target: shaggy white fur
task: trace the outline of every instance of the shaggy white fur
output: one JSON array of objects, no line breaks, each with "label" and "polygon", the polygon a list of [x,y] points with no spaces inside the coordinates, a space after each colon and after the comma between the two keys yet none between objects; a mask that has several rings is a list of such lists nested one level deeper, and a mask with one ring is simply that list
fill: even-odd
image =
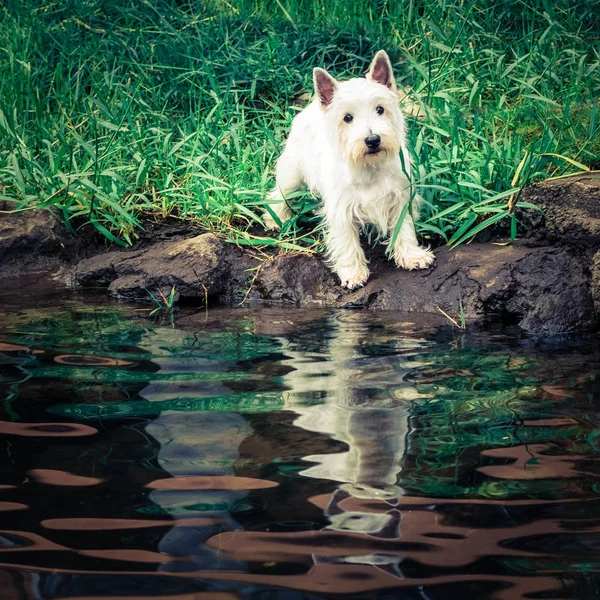
[{"label": "shaggy white fur", "polygon": [[[386,52],[380,51],[375,56],[366,77],[338,82],[323,69],[315,68],[313,74],[316,95],[311,104],[294,118],[288,140],[276,168],[276,187],[269,195],[269,199],[275,201],[270,207],[282,222],[292,215],[285,197],[304,185],[322,199],[328,261],[339,277],[343,286],[351,289],[364,285],[369,277],[367,262],[359,240],[359,229],[367,223],[375,226],[382,237],[388,239],[388,250],[397,266],[407,269],[423,269],[434,263],[434,255],[429,249],[419,246],[412,219],[418,216],[419,196],[413,198],[412,215],[407,213],[392,248],[392,234],[404,207],[410,200],[410,157],[406,146],[405,121],[399,106],[391,64]],[[277,228],[276,221],[266,212],[264,218],[268,228]]]}]

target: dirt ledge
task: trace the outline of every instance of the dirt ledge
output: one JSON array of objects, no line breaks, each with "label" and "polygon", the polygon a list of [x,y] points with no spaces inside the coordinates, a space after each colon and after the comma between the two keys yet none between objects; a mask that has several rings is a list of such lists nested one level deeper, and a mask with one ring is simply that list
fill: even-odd
[{"label": "dirt ledge", "polygon": [[[554,334],[584,330],[598,325],[600,312],[600,178],[589,175],[534,186],[524,191],[522,199],[542,207],[544,214],[534,211],[521,216],[529,228],[525,239],[510,245],[488,243],[465,245],[453,251],[445,247],[436,250],[436,265],[427,271],[409,272],[397,269],[376,250],[370,255],[372,276],[364,288],[349,292],[340,288],[336,278],[318,257],[305,254],[281,254],[265,260],[224,241],[213,234],[187,229],[156,235],[157,243],[147,243],[135,249],[100,252],[67,235],[63,227],[45,210],[12,215],[0,214],[0,277],[9,278],[24,272],[60,267],[58,281],[66,287],[104,289],[113,297],[125,300],[149,301],[149,294],[168,293],[175,286],[178,300],[201,304],[207,301],[230,306],[268,304],[296,306],[377,309],[430,313],[440,309],[456,317],[461,305],[467,318],[499,318],[517,323],[526,331],[537,334]],[[83,251],[101,253],[82,259]]]}]

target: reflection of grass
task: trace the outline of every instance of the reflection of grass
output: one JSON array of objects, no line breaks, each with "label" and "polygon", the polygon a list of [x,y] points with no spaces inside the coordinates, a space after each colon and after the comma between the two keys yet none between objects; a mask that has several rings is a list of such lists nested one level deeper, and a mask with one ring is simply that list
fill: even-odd
[{"label": "reflection of grass", "polygon": [[146,291],[150,297],[155,307],[149,311],[149,316],[153,316],[159,313],[167,313],[172,319],[173,317],[174,304],[176,299],[176,294],[175,287],[173,287],[167,296],[161,289],[157,290],[157,294],[153,294],[150,290],[146,289]]},{"label": "reflection of grass", "polygon": [[455,318],[449,315],[449,314],[439,307],[436,309],[449,320],[453,325],[462,330],[466,330],[466,318],[462,302],[462,299],[459,299],[459,311]]},{"label": "reflection of grass", "polygon": [[112,305],[99,307],[81,306],[66,307],[62,306],[58,309],[27,309],[3,315],[2,327],[4,338],[40,352],[39,358],[44,356],[47,352],[60,354],[71,353],[108,355],[117,359],[134,360],[142,358],[140,353],[126,351],[138,344],[147,330],[145,326],[131,319],[127,310]]},{"label": "reflection of grass", "polygon": [[233,393],[229,396],[206,398],[199,398],[189,397],[181,398],[173,397],[167,400],[143,400],[97,405],[82,404],[70,405],[63,404],[54,406],[47,410],[51,413],[78,420],[99,419],[117,419],[133,417],[140,418],[148,418],[155,417],[166,411],[182,412],[215,411],[234,412],[243,414],[250,413],[262,413],[282,410],[284,403],[280,393],[256,393]]},{"label": "reflection of grass", "polygon": [[[569,427],[536,426],[534,421],[570,414],[554,401],[543,401],[540,386],[546,382],[535,377],[536,365],[508,353],[494,351],[493,347],[468,347],[462,350],[436,356],[436,365],[441,369],[451,365],[455,375],[439,382],[419,384],[419,391],[432,399],[412,404],[411,411],[412,434],[410,456],[405,462],[411,466],[402,472],[400,484],[412,493],[438,496],[475,494],[486,498],[528,497],[543,497],[553,493],[564,494],[565,480],[535,481],[491,480],[482,476],[479,483],[472,481],[472,466],[482,464],[481,450],[564,440],[569,447],[579,439],[585,439],[576,423]],[[589,451],[589,444],[583,443],[582,448]],[[522,422],[532,420],[528,426]]]},{"label": "reflection of grass", "polygon": [[55,3],[26,0],[2,6],[0,24],[1,65],[0,96],[0,194],[18,208],[53,205],[75,224],[88,222],[116,243],[132,243],[145,217],[160,219],[170,215],[193,220],[242,244],[294,247],[318,245],[320,236],[309,216],[316,202],[307,194],[298,194],[298,212],[277,239],[248,229],[261,222],[260,211],[275,159],[303,93],[310,90],[311,69],[318,64],[341,76],[360,75],[377,48],[388,48],[413,107],[422,106],[425,120],[413,121],[410,135],[417,166],[417,187],[427,202],[421,230],[455,244],[466,241],[479,229],[508,218],[514,236],[517,224],[507,205],[528,182],[597,165],[600,154],[598,93],[600,81],[597,5],[593,1],[513,2],[422,0],[412,2],[251,0],[185,3],[164,0],[124,3],[95,0]]}]

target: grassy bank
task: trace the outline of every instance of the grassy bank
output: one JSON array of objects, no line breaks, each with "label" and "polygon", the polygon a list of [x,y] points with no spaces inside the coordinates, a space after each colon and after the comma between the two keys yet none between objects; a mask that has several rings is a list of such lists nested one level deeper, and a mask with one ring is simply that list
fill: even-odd
[{"label": "grassy bank", "polygon": [[276,241],[256,229],[265,192],[272,183],[272,170],[292,118],[310,90],[312,68],[321,64],[337,76],[362,75],[376,50],[386,48],[394,63],[399,84],[410,90],[411,101],[423,106],[425,119],[411,119],[410,141],[417,168],[417,186],[427,202],[421,232],[456,243],[468,239],[474,232],[501,219],[512,220],[513,234],[518,223],[507,213],[523,184],[600,166],[600,31],[598,2],[581,0],[490,2],[482,0],[331,1],[273,1],[99,0],[11,0],[0,6],[0,194],[15,209],[54,205],[75,228],[90,223],[115,243],[131,244],[144,219],[172,216],[194,220],[243,244],[312,245],[319,237],[305,217],[315,203],[307,194],[299,194],[299,213]]}]

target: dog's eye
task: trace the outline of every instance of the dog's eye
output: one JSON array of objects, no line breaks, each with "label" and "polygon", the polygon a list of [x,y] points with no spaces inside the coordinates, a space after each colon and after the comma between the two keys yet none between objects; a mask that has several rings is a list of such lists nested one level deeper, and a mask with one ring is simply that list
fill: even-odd
[{"label": "dog's eye", "polygon": [[348,113],[348,114],[345,115],[343,119],[345,121],[343,122],[349,123],[353,121],[353,115],[352,115]]},{"label": "dog's eye", "polygon": [[377,106],[376,108],[376,112],[379,116],[380,115],[384,114],[384,108],[381,106]]}]

